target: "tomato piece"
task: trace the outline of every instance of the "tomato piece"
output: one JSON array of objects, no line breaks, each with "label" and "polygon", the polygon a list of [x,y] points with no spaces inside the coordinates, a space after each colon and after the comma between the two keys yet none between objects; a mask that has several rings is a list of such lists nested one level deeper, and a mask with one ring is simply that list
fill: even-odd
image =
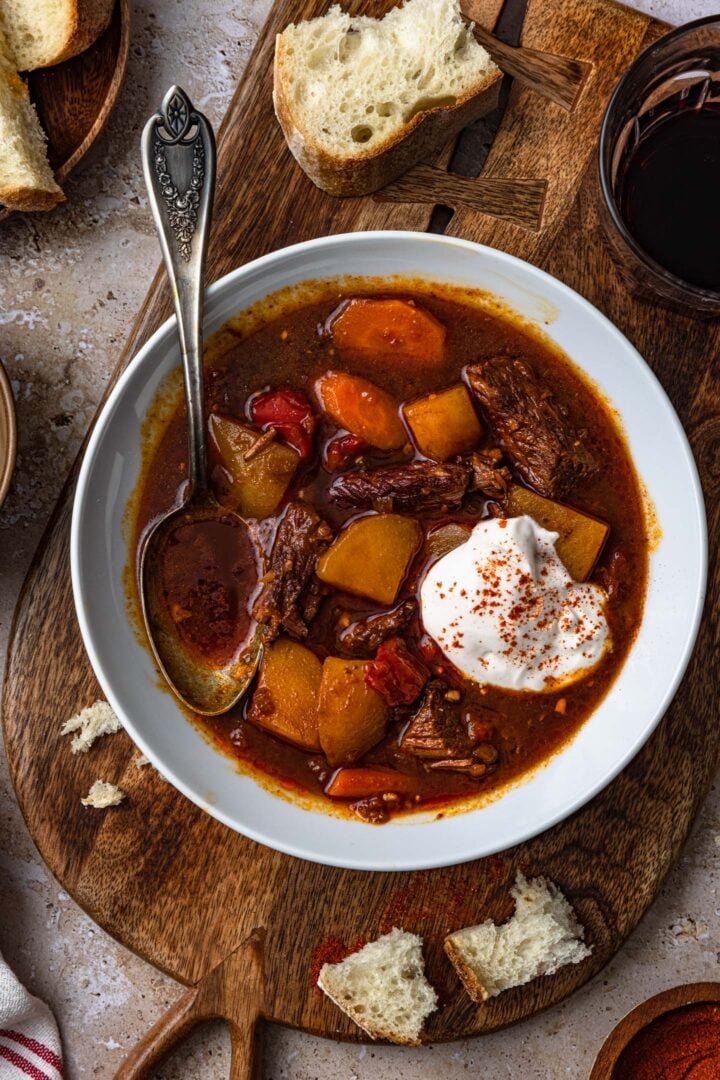
[{"label": "tomato piece", "polygon": [[392,637],[378,647],[376,658],[368,663],[365,678],[366,685],[370,687],[390,706],[409,704],[417,699],[428,679],[429,675],[425,665],[411,654],[402,638]]},{"label": "tomato piece", "polygon": [[333,776],[325,789],[327,795],[338,798],[360,798],[387,793],[407,794],[412,796],[423,794],[419,778],[392,769],[376,767],[346,767],[338,770]]},{"label": "tomato piece", "polygon": [[303,459],[308,459],[312,450],[312,440],[318,421],[307,398],[302,392],[287,389],[277,391],[271,390],[261,393],[252,399],[250,405],[251,418],[263,431],[273,428],[278,431],[285,442],[296,450]]},{"label": "tomato piece", "polygon": [[429,635],[425,634],[421,638],[418,645],[418,649],[425,661],[431,664],[441,661],[443,656],[441,649]]},{"label": "tomato piece", "polygon": [[292,422],[300,423],[313,413],[309,401],[302,392],[289,389],[284,390],[269,390],[256,395],[252,400],[251,406],[252,420],[259,424],[268,424]]},{"label": "tomato piece", "polygon": [[337,471],[347,467],[355,457],[369,448],[369,444],[360,437],[350,433],[333,439],[327,446],[325,451],[326,467],[331,472]]}]

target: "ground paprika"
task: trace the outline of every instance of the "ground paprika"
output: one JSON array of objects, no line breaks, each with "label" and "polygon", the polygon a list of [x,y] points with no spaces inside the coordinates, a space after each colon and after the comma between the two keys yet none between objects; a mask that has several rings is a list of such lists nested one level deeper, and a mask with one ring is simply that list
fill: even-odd
[{"label": "ground paprika", "polygon": [[613,1070],[612,1080],[717,1080],[720,1075],[720,1004],[705,1003],[701,1002],[673,1010],[658,1017],[635,1035],[624,1049]]}]

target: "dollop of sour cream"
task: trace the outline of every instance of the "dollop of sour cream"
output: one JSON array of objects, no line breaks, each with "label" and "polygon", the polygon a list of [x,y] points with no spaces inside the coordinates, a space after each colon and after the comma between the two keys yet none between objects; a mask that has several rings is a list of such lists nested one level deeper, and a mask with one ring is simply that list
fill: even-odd
[{"label": "dollop of sour cream", "polygon": [[425,628],[446,656],[464,675],[478,682],[514,690],[550,691],[580,679],[598,663],[610,645],[610,634],[604,611],[607,595],[599,585],[574,582],[554,549],[558,534],[541,528],[530,516],[482,521],[475,526],[467,542],[443,556],[429,570],[421,586],[421,616]]}]

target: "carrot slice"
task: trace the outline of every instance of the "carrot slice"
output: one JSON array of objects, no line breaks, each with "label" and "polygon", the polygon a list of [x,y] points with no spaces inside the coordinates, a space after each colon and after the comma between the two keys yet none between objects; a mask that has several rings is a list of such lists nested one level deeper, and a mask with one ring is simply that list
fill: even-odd
[{"label": "carrot slice", "polygon": [[333,776],[325,790],[327,795],[338,798],[361,798],[378,794],[389,793],[412,795],[421,795],[421,788],[417,778],[392,769],[365,767],[357,768],[341,768]]},{"label": "carrot slice", "polygon": [[430,313],[410,302],[399,299],[356,299],[350,301],[332,323],[331,329],[334,342],[338,348],[380,355],[411,359],[432,364],[439,364],[443,359],[446,328]]},{"label": "carrot slice", "polygon": [[399,416],[398,405],[390,395],[368,380],[342,372],[330,371],[316,381],[315,390],[322,407],[335,423],[362,439],[370,445],[383,450],[398,449],[409,440]]}]

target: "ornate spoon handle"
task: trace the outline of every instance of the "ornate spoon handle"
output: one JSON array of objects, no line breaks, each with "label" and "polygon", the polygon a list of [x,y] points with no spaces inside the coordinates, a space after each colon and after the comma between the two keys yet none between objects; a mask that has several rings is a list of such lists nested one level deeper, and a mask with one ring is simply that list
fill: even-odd
[{"label": "ornate spoon handle", "polygon": [[216,153],[213,130],[204,115],[196,110],[180,86],[172,86],[165,95],[160,110],[149,119],[142,134],[142,163],[151,207],[173,293],[183,364],[188,416],[188,483],[186,499],[204,491],[207,485],[207,458],[202,359],[202,307],[206,256],[215,185]]}]

